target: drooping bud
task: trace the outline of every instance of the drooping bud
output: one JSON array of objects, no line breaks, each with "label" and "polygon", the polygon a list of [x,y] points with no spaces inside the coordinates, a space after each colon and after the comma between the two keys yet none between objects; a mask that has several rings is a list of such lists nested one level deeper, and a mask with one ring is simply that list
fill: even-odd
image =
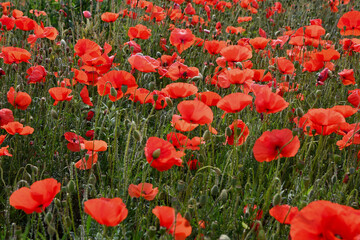
[{"label": "drooping bud", "polygon": [[153,153],[152,156],[155,160],[156,159],[160,156],[161,152],[161,150],[160,149],[156,149]]}]

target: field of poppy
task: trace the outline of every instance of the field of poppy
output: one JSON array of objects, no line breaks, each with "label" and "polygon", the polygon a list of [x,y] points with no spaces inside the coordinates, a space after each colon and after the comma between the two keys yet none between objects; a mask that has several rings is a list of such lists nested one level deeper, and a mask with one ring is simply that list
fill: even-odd
[{"label": "field of poppy", "polygon": [[124,1],[106,0],[14,0],[0,3],[0,90],[3,94],[0,100],[0,239],[226,239],[360,240],[360,195],[360,1],[356,0],[170,0],[128,0]]}]

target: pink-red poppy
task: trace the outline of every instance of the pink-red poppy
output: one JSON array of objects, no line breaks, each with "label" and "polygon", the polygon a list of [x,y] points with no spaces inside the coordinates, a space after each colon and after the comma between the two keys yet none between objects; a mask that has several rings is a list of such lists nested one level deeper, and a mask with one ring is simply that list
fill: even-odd
[{"label": "pink-red poppy", "polygon": [[105,22],[115,22],[119,16],[119,14],[117,13],[106,12],[101,15],[101,20]]},{"label": "pink-red poppy", "polygon": [[74,152],[78,152],[82,149],[84,148],[84,143],[85,139],[83,137],[72,132],[66,132],[64,135],[65,138],[68,142],[67,147],[70,151]]},{"label": "pink-red poppy", "polygon": [[195,35],[193,35],[190,29],[181,29],[177,28],[173,30],[170,35],[170,43],[177,48],[177,49],[180,54],[185,50],[192,46],[194,44],[195,40]]},{"label": "pink-red poppy", "polygon": [[132,68],[132,69],[136,69],[141,72],[156,72],[156,70],[160,65],[160,63],[155,59],[148,56],[144,56],[136,54],[128,58],[128,62],[131,64]]},{"label": "pink-red poppy", "polygon": [[92,140],[90,141],[84,140],[84,149],[89,150],[87,151],[95,152],[106,151],[107,149],[107,143],[105,141],[101,140]]},{"label": "pink-red poppy", "polygon": [[96,164],[98,159],[98,155],[97,152],[89,151],[85,154],[87,155],[81,159],[77,162],[75,163],[75,167],[81,170],[88,170],[92,168],[92,166]]},{"label": "pink-red poppy", "polygon": [[126,206],[123,202],[121,198],[99,198],[97,199],[91,199],[84,202],[84,211],[100,224],[107,226],[112,226],[110,227],[116,226],[123,221],[127,217],[128,213]]},{"label": "pink-red poppy", "polygon": [[128,31],[128,35],[130,39],[130,41],[134,39],[135,38],[142,39],[146,40],[147,39],[151,36],[151,29],[150,29],[145,26],[141,24],[139,24],[134,27],[130,27]]},{"label": "pink-red poppy", "polygon": [[208,91],[206,92],[196,93],[196,98],[204,103],[209,106],[216,106],[219,101],[221,100],[221,96],[214,92]]},{"label": "pink-red poppy", "polygon": [[340,34],[342,35],[349,36],[347,35],[359,36],[360,34],[360,12],[358,11],[349,11],[342,15],[342,16],[339,20],[337,26],[340,30],[341,28]]},{"label": "pink-red poppy", "polygon": [[3,58],[5,64],[8,64],[24,62],[29,63],[30,57],[31,59],[31,54],[26,50],[22,48],[12,47],[3,47],[1,52],[0,54],[0,58]]},{"label": "pink-red poppy", "polygon": [[226,61],[231,62],[241,62],[248,59],[252,58],[252,51],[251,47],[236,45],[233,45],[226,47],[221,50],[220,53],[224,58],[225,56]]},{"label": "pink-red poppy", "polygon": [[143,197],[145,199],[149,201],[154,200],[156,196],[159,191],[157,187],[153,189],[153,185],[149,183],[141,183],[137,185],[131,184],[129,185],[128,192],[130,196],[130,197],[137,198]]},{"label": "pink-red poppy", "polygon": [[235,113],[240,111],[244,109],[244,108],[252,103],[252,96],[242,93],[234,93],[227,95],[220,100],[217,105],[217,107],[225,111],[225,113]]},{"label": "pink-red poppy", "polygon": [[355,79],[354,73],[353,69],[344,69],[344,70],[338,73],[340,77],[341,82],[342,80],[343,85],[354,85],[356,84]]},{"label": "pink-red poppy", "polygon": [[10,205],[17,209],[22,209],[25,213],[30,214],[34,212],[41,213],[44,209],[50,205],[56,195],[60,192],[61,184],[51,177],[47,179],[41,180],[34,183],[29,187],[23,187],[19,189],[12,193],[10,197]]},{"label": "pink-red poppy", "polygon": [[194,130],[195,128],[199,126],[199,124],[189,123],[181,118],[181,116],[179,115],[174,114],[172,118],[171,125],[177,130],[182,132],[186,132]]},{"label": "pink-red poppy", "polygon": [[179,79],[185,79],[192,78],[199,75],[199,71],[198,68],[194,67],[189,67],[184,64],[180,62],[175,62],[170,66],[165,74],[165,76],[170,78],[171,80],[175,81]]},{"label": "pink-red poppy", "polygon": [[89,96],[89,94],[86,84],[81,91],[80,94],[81,100],[82,98],[83,103],[89,106],[93,106],[93,102],[92,104],[91,100]]},{"label": "pink-red poppy", "polygon": [[289,106],[289,103],[284,100],[281,96],[275,93],[273,93],[269,87],[265,85],[259,85],[253,84],[252,87],[254,93],[256,98],[254,102],[256,109],[257,113],[265,113],[267,114],[280,112]]},{"label": "pink-red poppy", "polygon": [[283,224],[291,224],[292,221],[299,211],[297,207],[293,207],[289,205],[277,205],[275,206],[269,210],[269,214],[274,217],[277,221]]},{"label": "pink-red poppy", "polygon": [[295,156],[298,151],[300,147],[300,142],[298,137],[293,135],[292,131],[288,129],[278,130],[268,131],[264,132],[256,141],[253,148],[253,151],[255,159],[260,162],[265,162],[263,161],[269,162],[277,159],[283,157],[291,157]]},{"label": "pink-red poppy", "polygon": [[45,78],[47,75],[47,73],[44,67],[40,65],[35,66],[31,67],[30,67],[26,72],[28,75],[24,77],[28,79],[28,82],[26,83],[32,83],[45,82]]},{"label": "pink-red poppy", "polygon": [[[235,120],[229,127],[231,129],[232,133],[230,136],[226,136],[226,143],[230,145],[234,145],[239,146],[243,144],[246,140],[249,135],[249,130],[247,126],[243,121],[238,119],[239,120]],[[235,138],[236,136],[236,140]]]},{"label": "pink-red poppy", "polygon": [[4,108],[2,109],[0,109],[0,126],[2,126],[14,121],[14,118],[13,113],[10,109]]},{"label": "pink-red poppy", "polygon": [[187,83],[186,83],[176,82],[178,83],[174,83],[168,84],[164,89],[160,90],[171,97],[169,98],[175,98],[173,99],[180,98],[184,98],[195,94],[196,92],[197,94],[198,89],[195,85]]}]

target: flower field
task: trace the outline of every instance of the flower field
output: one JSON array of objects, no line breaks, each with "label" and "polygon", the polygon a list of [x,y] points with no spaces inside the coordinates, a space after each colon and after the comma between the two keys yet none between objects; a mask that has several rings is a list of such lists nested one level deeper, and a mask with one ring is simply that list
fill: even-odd
[{"label": "flower field", "polygon": [[0,239],[222,239],[360,240],[360,31],[360,2],[356,0],[208,0],[121,0],[14,0],[10,2],[0,2],[0,126]]}]

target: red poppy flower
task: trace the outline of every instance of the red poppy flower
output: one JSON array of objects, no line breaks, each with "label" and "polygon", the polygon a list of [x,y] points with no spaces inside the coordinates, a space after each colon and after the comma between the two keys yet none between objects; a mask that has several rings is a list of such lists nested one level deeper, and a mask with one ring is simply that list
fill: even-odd
[{"label": "red poppy flower", "polygon": [[338,73],[340,77],[341,82],[342,80],[343,85],[352,85],[350,84],[354,85],[356,84],[355,80],[354,73],[353,69],[344,69],[344,70]]},{"label": "red poppy flower", "polygon": [[226,61],[231,62],[240,62],[252,58],[252,51],[250,45],[249,47],[236,45],[233,45],[226,47],[221,50],[220,53],[224,58],[225,56]]},{"label": "red poppy flower", "polygon": [[298,151],[300,147],[300,142],[297,136],[293,136],[292,131],[288,129],[278,130],[268,131],[264,132],[256,141],[253,148],[253,151],[255,159],[260,162],[265,162],[263,161],[269,162],[277,159],[283,157],[291,157],[295,156]]},{"label": "red poppy flower", "polygon": [[144,56],[136,54],[128,58],[128,62],[131,64],[132,68],[132,69],[136,69],[141,72],[156,72],[156,70],[160,65],[160,63],[155,59],[148,56]]},{"label": "red poppy flower", "polygon": [[15,20],[16,27],[24,31],[29,31],[34,30],[36,25],[37,25],[36,21],[33,20],[25,16],[20,18],[19,18]]},{"label": "red poppy flower", "polygon": [[220,100],[217,105],[217,107],[223,110],[227,113],[235,113],[240,111],[244,109],[244,108],[252,103],[252,96],[242,93],[234,93],[227,95]]},{"label": "red poppy flower", "polygon": [[208,106],[216,106],[219,101],[221,100],[221,96],[215,92],[208,91],[206,92],[197,93],[196,95],[196,98],[204,103]]},{"label": "red poppy flower", "polygon": [[[98,94],[101,96],[109,95],[109,99],[112,101],[115,101],[120,99],[125,95],[130,93],[134,91],[138,86],[133,75],[125,71],[118,71],[114,70],[107,73],[98,81],[97,86]],[[117,94],[116,96],[112,96],[110,93],[110,88],[114,88],[116,90]],[[127,86],[127,91],[123,94],[122,89],[123,84]]]},{"label": "red poppy flower", "polygon": [[29,35],[28,39],[27,39],[29,44],[30,43],[32,47],[33,47],[38,38],[46,38],[50,40],[55,40],[59,33],[54,27],[44,27],[43,23],[41,21],[41,25],[36,24],[34,29],[34,33],[33,35]]},{"label": "red poppy flower", "polygon": [[126,207],[121,198],[111,198],[113,199],[105,198],[100,198],[98,199],[91,199],[85,202],[84,203],[84,211],[88,214],[100,224],[108,226],[115,226],[122,222],[128,215],[128,211]]},{"label": "red poppy flower", "polygon": [[360,108],[360,89],[354,89],[356,90],[351,90],[347,92],[351,95],[349,95],[347,101],[351,104],[356,108]]},{"label": "red poppy flower", "polygon": [[98,159],[98,154],[96,152],[88,151],[86,154],[87,156],[81,159],[77,162],[75,163],[75,167],[81,170],[88,170],[92,168],[92,166],[96,164]]},{"label": "red poppy flower", "polygon": [[179,62],[176,62],[172,64],[171,65],[168,69],[165,76],[170,78],[171,80],[175,81],[179,79],[185,79],[192,78],[199,75],[199,71],[198,68],[194,67],[189,67]]},{"label": "red poppy flower", "polygon": [[148,39],[151,35],[151,29],[149,29],[145,26],[141,24],[139,24],[134,27],[130,27],[128,31],[128,35],[130,39],[130,41],[134,39],[135,38],[144,39],[144,40]]},{"label": "red poppy flower", "polygon": [[159,138],[155,137],[150,137],[147,141],[145,148],[145,155],[148,163],[159,171],[165,171],[170,169],[174,165],[181,166],[182,162],[181,157],[185,154],[182,152],[177,152],[174,147],[171,143]]},{"label": "red poppy flower", "polygon": [[312,239],[316,240],[331,239],[359,239],[360,235],[360,216],[358,211],[350,207],[337,204],[321,200],[312,202],[305,207],[295,216],[291,222],[290,235],[292,240]]},{"label": "red poppy flower", "polygon": [[10,122],[5,125],[2,125],[1,128],[5,129],[7,133],[12,134],[10,135],[14,135],[17,133],[20,135],[29,135],[33,133],[34,131],[34,129],[28,126],[24,127],[22,126],[24,125],[18,122]]},{"label": "red poppy flower", "polygon": [[208,52],[209,54],[214,55],[219,54],[222,49],[226,47],[226,45],[227,45],[225,41],[221,41],[214,40],[210,41],[205,41],[205,45],[204,47]]},{"label": "red poppy flower", "polygon": [[13,47],[3,47],[0,56],[0,58],[3,58],[5,64],[9,64],[16,63],[25,62],[29,63],[29,59],[31,58],[31,54],[26,50],[21,48]]},{"label": "red poppy flower", "polygon": [[84,17],[86,18],[90,18],[92,14],[90,14],[92,13],[88,11],[84,11],[82,12]]},{"label": "red poppy flower", "polygon": [[26,110],[31,103],[32,99],[31,99],[30,95],[24,92],[15,92],[15,90],[12,86],[9,91],[7,93],[7,99],[9,103],[17,109]]},{"label": "red poppy flower", "polygon": [[210,107],[207,106],[207,105],[200,101],[196,100],[186,100],[188,101],[183,101],[178,104],[177,108],[180,113],[183,120],[189,123],[199,124],[203,125],[204,124],[210,124],[213,120],[213,113]]},{"label": "red poppy flower", "polygon": [[60,191],[61,184],[56,181],[56,180],[52,178],[41,180],[34,183],[29,187],[23,187],[19,189],[12,193],[10,197],[10,205],[17,209],[22,209],[25,213],[30,214],[34,212],[41,213],[44,209],[50,205],[54,198]]},{"label": "red poppy flower", "polygon": [[141,183],[137,185],[131,184],[129,185],[128,192],[130,196],[131,197],[133,198],[134,197],[136,198],[145,197],[143,198],[149,201],[153,200],[156,196],[159,190],[157,189],[159,188],[153,188],[153,185],[149,183]]},{"label": "red poppy flower", "polygon": [[101,15],[101,20],[105,22],[115,22],[119,16],[119,14],[117,13],[106,12]]},{"label": "red poppy flower", "polygon": [[[340,113],[331,109],[325,109],[319,108],[321,109],[310,109],[300,120],[298,124],[307,134],[312,135],[311,130],[315,130],[316,134],[325,135],[329,135],[340,130],[340,126],[341,124],[346,122],[344,116]],[[311,126],[310,127],[309,131],[306,130],[307,126]]]},{"label": "red poppy flower", "polygon": [[264,73],[266,72],[265,69],[252,69],[254,74],[253,79],[256,82],[268,82],[272,80],[272,76],[270,72]]},{"label": "red poppy flower", "polygon": [[341,29],[340,34],[343,35],[347,36],[348,35],[359,36],[360,34],[360,12],[358,11],[350,11],[343,14],[343,15],[339,20],[339,21],[337,25],[338,28]]},{"label": "red poppy flower", "polygon": [[270,39],[265,38],[261,37],[255,37],[257,38],[250,39],[249,43],[253,46],[254,49],[265,49],[265,48],[270,40]]},{"label": "red poppy flower", "polygon": [[297,207],[293,207],[288,205],[279,205],[275,206],[269,210],[269,214],[274,217],[277,221],[283,224],[291,224],[291,222],[297,214],[299,211]]},{"label": "red poppy flower", "polygon": [[[0,156],[7,156],[12,157],[12,153],[11,155],[8,151],[9,146],[4,146],[6,147],[1,147],[0,150]],[[3,143],[7,135],[0,135],[0,146]]]},{"label": "red poppy flower", "polygon": [[347,105],[337,105],[329,109],[336,111],[337,112],[338,112],[344,116],[344,118],[347,118],[355,114],[356,112],[357,114],[358,109],[352,107]]},{"label": "red poppy flower", "polygon": [[353,127],[352,131],[351,129],[346,135],[345,134],[341,140],[337,141],[336,145],[338,146],[340,150],[344,149],[344,148],[353,144],[360,144],[360,127],[359,123],[356,123],[355,125],[357,124],[357,127]]},{"label": "red poppy flower", "polygon": [[175,219],[175,209],[170,207],[164,206],[156,206],[152,211],[154,215],[158,218],[160,222],[160,226],[165,227],[172,236],[174,236],[175,240],[182,240],[187,238],[191,233],[192,232],[192,228],[189,222],[178,213]]},{"label": "red poppy flower", "polygon": [[197,94],[198,89],[195,85],[187,83],[183,83],[179,82],[178,83],[174,83],[168,84],[164,89],[160,90],[171,97],[169,98],[175,98],[173,99],[180,98],[184,98],[195,94],[196,92]]},{"label": "red poppy flower", "polygon": [[230,136],[226,136],[226,143],[230,145],[234,145],[234,137],[236,136],[238,140],[235,142],[236,146],[239,146],[243,144],[246,140],[249,134],[249,130],[246,124],[241,120],[235,120],[229,127],[232,131],[232,135]]},{"label": "red poppy flower", "polygon": [[90,99],[88,90],[86,84],[81,91],[80,94],[81,98],[85,105],[86,104],[90,106],[93,106],[93,104]]},{"label": "red poppy flower", "polygon": [[[12,30],[14,28],[15,24],[15,19],[13,17],[9,17],[4,15],[2,17],[1,15],[0,21],[1,25],[6,27],[5,30],[8,31]],[[3,30],[3,27],[0,29]]]},{"label": "red poppy flower", "polygon": [[107,143],[105,141],[101,140],[92,140],[90,141],[84,140],[84,147],[86,150],[94,152],[105,151],[107,150]]},{"label": "red poppy flower", "polygon": [[199,145],[204,143],[200,137],[195,137],[191,139],[190,139],[186,136],[180,133],[170,132],[171,133],[167,134],[167,141],[173,144],[173,146],[181,150],[186,149],[197,150],[201,149],[199,147]]},{"label": "red poppy flower", "polygon": [[173,115],[172,119],[171,124],[175,129],[182,132],[186,132],[194,130],[199,124],[195,124],[186,122],[187,121],[182,120],[180,115]]},{"label": "red poppy flower", "polygon": [[195,41],[195,37],[192,33],[190,29],[181,29],[177,28],[173,30],[170,35],[170,43],[175,46],[180,54],[185,50],[192,46]]},{"label": "red poppy flower", "polygon": [[256,111],[259,113],[267,113],[267,114],[279,112],[283,110],[289,106],[289,103],[284,100],[281,96],[275,93],[273,93],[269,87],[265,85],[261,86],[261,85],[252,84],[252,88],[256,97],[254,103],[256,107]]},{"label": "red poppy flower", "polygon": [[72,91],[72,90],[67,88],[61,87],[54,87],[49,89],[49,92],[51,96],[55,101],[53,105],[56,106],[59,102],[60,101],[69,101],[74,97],[69,95]]},{"label": "red poppy flower", "polygon": [[0,109],[0,126],[2,126],[14,121],[13,113],[10,109],[4,108],[2,109]]},{"label": "red poppy flower", "polygon": [[187,163],[188,166],[191,171],[195,171],[195,170],[199,169],[200,165],[200,162],[196,159],[191,159],[193,160],[189,160]]},{"label": "red poppy flower", "polygon": [[80,150],[84,148],[84,143],[85,139],[79,135],[76,134],[72,132],[66,132],[64,135],[65,139],[69,142],[67,145],[67,147],[70,151],[75,152],[79,152]]},{"label": "red poppy flower", "polygon": [[30,83],[45,82],[45,78],[47,75],[47,73],[44,67],[40,65],[38,65],[29,68],[26,73],[28,74],[25,78],[29,79],[28,80],[28,84]]}]

